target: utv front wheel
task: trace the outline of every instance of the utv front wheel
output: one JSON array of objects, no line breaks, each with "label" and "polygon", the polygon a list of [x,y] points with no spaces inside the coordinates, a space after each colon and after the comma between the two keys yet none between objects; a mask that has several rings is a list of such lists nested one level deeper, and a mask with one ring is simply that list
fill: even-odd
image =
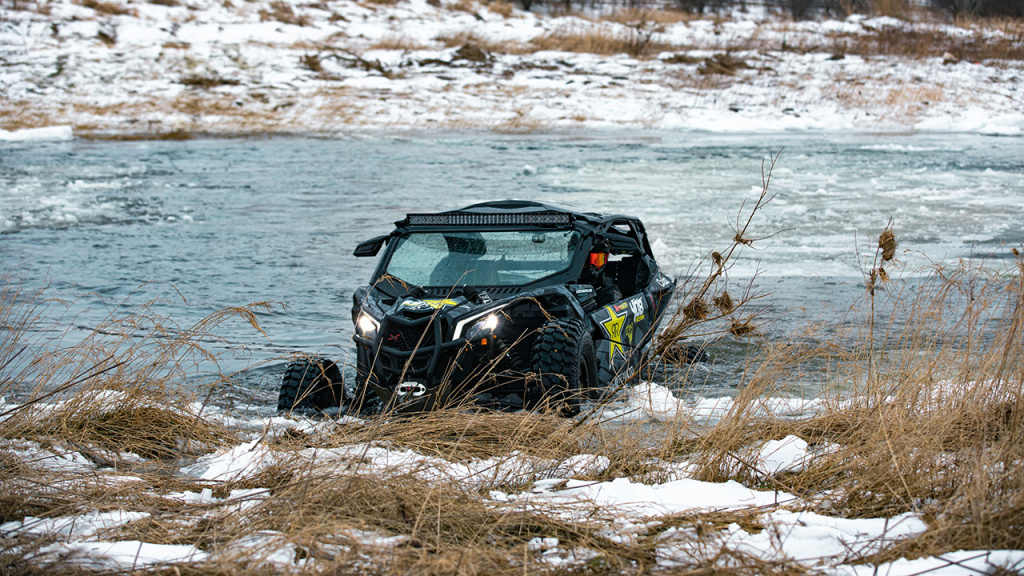
[{"label": "utv front wheel", "polygon": [[533,392],[530,404],[536,407],[546,403],[568,417],[577,414],[583,399],[596,385],[597,370],[593,340],[581,321],[576,319],[558,319],[549,321],[541,328],[532,350],[533,371],[537,373],[540,381],[539,390]]},{"label": "utv front wheel", "polygon": [[281,385],[278,402],[278,411],[321,411],[334,407],[341,407],[343,399],[343,387],[340,369],[334,362],[326,358],[316,356],[293,361],[286,368]]}]

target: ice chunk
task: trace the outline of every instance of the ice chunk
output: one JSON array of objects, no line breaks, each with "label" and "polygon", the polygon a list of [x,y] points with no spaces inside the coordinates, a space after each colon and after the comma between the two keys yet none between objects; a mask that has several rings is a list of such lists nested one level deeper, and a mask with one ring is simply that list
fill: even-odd
[{"label": "ice chunk", "polygon": [[10,131],[0,129],[0,141],[13,142],[40,141],[67,141],[73,139],[73,133],[72,126],[58,126],[26,129]]}]

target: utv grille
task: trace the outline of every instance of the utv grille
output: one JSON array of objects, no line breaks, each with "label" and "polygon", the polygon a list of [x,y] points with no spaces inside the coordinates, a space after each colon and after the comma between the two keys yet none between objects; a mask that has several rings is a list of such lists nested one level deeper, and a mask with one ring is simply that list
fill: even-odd
[{"label": "utv grille", "polygon": [[418,348],[422,350],[435,344],[434,327],[428,323],[419,323],[407,326],[402,326],[396,323],[390,323],[383,332],[382,343],[388,347],[404,351],[410,351]]}]

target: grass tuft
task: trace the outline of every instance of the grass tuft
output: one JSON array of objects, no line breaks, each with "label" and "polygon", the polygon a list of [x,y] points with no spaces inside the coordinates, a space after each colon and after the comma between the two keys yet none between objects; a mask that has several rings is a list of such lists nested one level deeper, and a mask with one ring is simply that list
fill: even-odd
[{"label": "grass tuft", "polygon": [[183,75],[179,81],[183,85],[196,88],[207,89],[223,86],[233,86],[242,84],[239,80],[235,79],[225,78],[215,74],[209,73],[195,73]]},{"label": "grass tuft", "polygon": [[128,8],[120,4],[113,2],[106,2],[102,0],[75,0],[80,5],[92,9],[98,13],[110,15],[126,15],[131,12]]},{"label": "grass tuft", "polygon": [[261,21],[275,21],[298,26],[308,26],[312,23],[309,15],[300,15],[296,14],[291,4],[283,0],[271,1],[265,9],[260,9],[259,13]]}]

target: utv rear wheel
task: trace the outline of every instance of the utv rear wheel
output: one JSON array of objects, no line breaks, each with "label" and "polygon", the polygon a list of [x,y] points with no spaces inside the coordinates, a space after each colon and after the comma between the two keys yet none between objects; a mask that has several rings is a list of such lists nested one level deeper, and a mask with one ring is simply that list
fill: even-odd
[{"label": "utv rear wheel", "polygon": [[342,406],[344,390],[340,368],[332,361],[323,357],[310,357],[291,362],[286,368],[281,385],[278,402],[278,411],[321,411]]},{"label": "utv rear wheel", "polygon": [[581,321],[576,319],[559,319],[550,321],[541,328],[532,350],[533,371],[537,373],[540,381],[539,389],[530,394],[531,407],[543,406],[545,403],[558,410],[564,415],[571,416],[578,413],[583,400],[595,386],[597,371],[593,340]]}]

